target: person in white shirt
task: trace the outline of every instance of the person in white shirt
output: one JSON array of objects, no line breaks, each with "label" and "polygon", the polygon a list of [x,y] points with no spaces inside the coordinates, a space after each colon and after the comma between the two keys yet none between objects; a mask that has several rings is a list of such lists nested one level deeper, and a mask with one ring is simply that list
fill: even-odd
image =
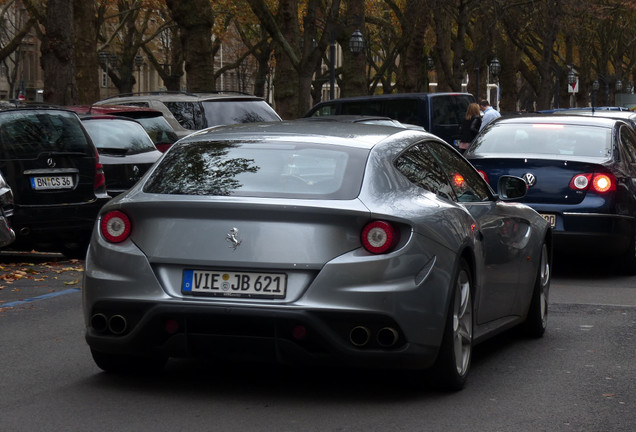
[{"label": "person in white shirt", "polygon": [[486,100],[482,100],[479,104],[480,108],[483,113],[480,129],[480,131],[489,123],[493,120],[497,118],[501,117],[501,115],[498,111],[491,107],[489,102]]}]

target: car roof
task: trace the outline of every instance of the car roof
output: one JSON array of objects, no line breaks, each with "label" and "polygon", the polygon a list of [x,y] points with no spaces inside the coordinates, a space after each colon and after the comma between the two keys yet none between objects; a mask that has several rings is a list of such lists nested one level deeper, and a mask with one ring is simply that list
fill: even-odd
[{"label": "car roof", "polygon": [[582,125],[588,125],[608,127],[613,127],[617,122],[624,123],[621,119],[617,119],[610,116],[608,117],[596,117],[577,114],[538,114],[534,115],[530,115],[503,117],[499,118],[494,121],[493,124],[517,124],[521,123],[534,124],[559,124]]},{"label": "car roof", "polygon": [[181,101],[185,102],[192,101],[233,100],[265,100],[256,96],[238,92],[209,92],[199,93],[177,92],[148,92],[144,93],[121,94],[104,99],[98,102],[99,105],[113,103],[117,101],[158,100],[159,101]]},{"label": "car roof", "polygon": [[468,96],[472,97],[472,94],[459,92],[447,92],[425,93],[395,93],[375,95],[357,96],[342,98],[326,101],[319,102],[315,106],[326,104],[343,102],[354,101],[362,101],[372,99],[376,100],[391,99],[404,99],[427,98],[431,98],[449,96]]},{"label": "car roof", "polygon": [[594,110],[596,111],[588,110],[582,110],[584,111],[573,112],[571,113],[561,112],[557,114],[562,115],[568,114],[577,115],[581,115],[595,117],[607,117],[619,119],[636,119],[636,112],[632,111],[605,110]]},{"label": "car roof", "polygon": [[5,112],[17,112],[21,111],[25,112],[32,111],[62,111],[71,113],[76,114],[74,111],[70,110],[65,107],[52,105],[29,104],[27,105],[3,106],[0,105],[0,113]]},{"label": "car roof", "polygon": [[381,125],[358,123],[306,121],[306,119],[298,119],[279,122],[255,123],[247,123],[224,126],[217,126],[196,132],[180,140],[182,143],[213,140],[217,141],[232,140],[287,141],[320,143],[342,145],[356,147],[370,148],[390,137],[398,135],[405,137],[416,134],[422,138],[440,140],[435,136],[423,131]]},{"label": "car roof", "polygon": [[130,117],[121,116],[105,114],[80,114],[79,116],[81,120],[112,120],[127,121],[137,123],[141,125],[138,121]]},{"label": "car roof", "polygon": [[161,111],[151,108],[126,105],[76,105],[64,107],[79,114],[106,114],[115,115],[124,114],[129,117],[140,116],[150,116],[154,117],[162,115]]}]

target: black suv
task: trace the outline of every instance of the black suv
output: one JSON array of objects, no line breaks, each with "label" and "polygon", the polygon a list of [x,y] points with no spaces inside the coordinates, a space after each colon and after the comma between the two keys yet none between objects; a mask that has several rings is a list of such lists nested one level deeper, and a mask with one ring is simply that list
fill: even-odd
[{"label": "black suv", "polygon": [[417,93],[389,94],[343,98],[317,103],[304,117],[343,115],[385,116],[397,120],[402,123],[422,126],[429,132],[457,147],[459,143],[460,133],[460,126],[466,115],[468,104],[475,102],[473,95],[468,93]]},{"label": "black suv", "polygon": [[110,198],[106,192],[104,175],[97,151],[77,115],[71,111],[55,108],[33,107],[0,110],[0,172],[14,192],[14,210],[11,219],[12,226],[16,233],[16,241],[10,248],[22,250],[58,251],[72,258],[83,258],[98,211]]}]

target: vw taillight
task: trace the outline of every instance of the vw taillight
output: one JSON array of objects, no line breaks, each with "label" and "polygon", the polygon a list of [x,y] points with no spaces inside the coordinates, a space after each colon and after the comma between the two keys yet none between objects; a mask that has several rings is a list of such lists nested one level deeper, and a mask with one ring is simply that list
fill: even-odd
[{"label": "vw taillight", "polygon": [[367,224],[363,229],[361,237],[364,248],[371,253],[378,254],[384,253],[388,251],[397,243],[398,237],[398,232],[390,223],[383,221],[374,221]]},{"label": "vw taillight", "polygon": [[569,185],[570,189],[583,191],[584,190],[592,190],[599,193],[603,193],[616,190],[616,179],[612,174],[606,173],[581,173],[583,174],[578,174],[573,177]]}]

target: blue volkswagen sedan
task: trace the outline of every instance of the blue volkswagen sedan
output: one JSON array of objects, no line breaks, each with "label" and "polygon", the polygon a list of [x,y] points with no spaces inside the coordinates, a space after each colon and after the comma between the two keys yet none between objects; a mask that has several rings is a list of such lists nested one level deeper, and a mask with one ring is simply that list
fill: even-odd
[{"label": "blue volkswagen sedan", "polygon": [[636,132],[624,121],[619,119],[570,115],[516,117],[498,120],[484,130],[475,140],[465,155],[491,185],[495,184],[502,175],[520,176],[526,180],[529,192],[520,200],[539,212],[553,226],[555,250],[566,252],[582,251],[617,256],[621,268],[632,274],[636,272]]}]

